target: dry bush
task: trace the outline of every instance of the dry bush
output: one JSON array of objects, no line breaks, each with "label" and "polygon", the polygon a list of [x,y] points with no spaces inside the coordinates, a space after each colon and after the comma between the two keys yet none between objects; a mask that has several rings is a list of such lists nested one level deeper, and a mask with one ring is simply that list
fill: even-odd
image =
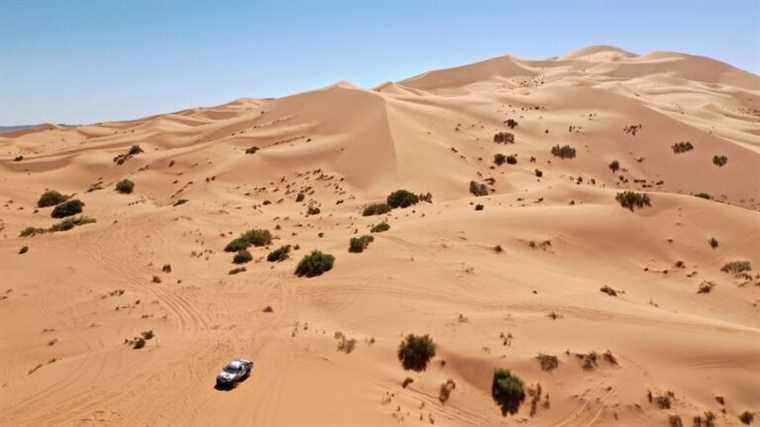
[{"label": "dry bush", "polygon": [[541,353],[535,357],[539,362],[542,370],[549,372],[557,368],[559,364],[559,361],[557,357],[553,355],[549,355]]},{"label": "dry bush", "polygon": [[439,390],[439,401],[443,404],[448,401],[453,391],[456,387],[456,383],[451,379],[449,378],[446,382],[442,383]]}]

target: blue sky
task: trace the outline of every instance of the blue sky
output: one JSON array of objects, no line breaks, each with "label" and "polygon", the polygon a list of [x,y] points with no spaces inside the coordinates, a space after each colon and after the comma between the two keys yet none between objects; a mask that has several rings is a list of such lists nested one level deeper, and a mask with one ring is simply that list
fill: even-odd
[{"label": "blue sky", "polygon": [[507,53],[530,59],[551,57],[593,44],[612,44],[641,54],[654,50],[672,50],[714,57],[755,73],[760,72],[760,1],[643,0],[639,1],[446,1],[253,1],[70,0],[66,1],[0,0],[0,125],[46,122],[82,123],[131,118],[195,106],[216,105],[241,97],[278,97],[346,80],[367,87],[437,68],[459,65]]}]

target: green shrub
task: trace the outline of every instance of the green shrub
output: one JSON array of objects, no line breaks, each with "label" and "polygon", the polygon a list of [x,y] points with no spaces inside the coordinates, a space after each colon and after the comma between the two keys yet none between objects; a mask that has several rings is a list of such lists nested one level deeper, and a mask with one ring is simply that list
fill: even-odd
[{"label": "green shrub", "polygon": [[362,213],[363,216],[368,216],[384,214],[391,211],[391,207],[385,203],[375,203],[369,205],[365,207]]},{"label": "green shrub", "polygon": [[312,277],[320,275],[332,269],[335,258],[331,255],[323,253],[320,251],[315,250],[303,257],[296,269],[295,274],[300,277],[304,276],[308,277]]},{"label": "green shrub", "polygon": [[390,225],[386,222],[382,222],[380,223],[375,225],[369,230],[373,233],[378,233],[386,231],[390,229]]},{"label": "green shrub", "polygon": [[251,246],[255,246],[258,247],[270,244],[272,237],[270,231],[263,229],[252,229],[242,234],[241,236],[231,241],[224,249],[227,252],[236,252],[247,248]]},{"label": "green shrub", "polygon": [[37,206],[40,208],[48,207],[57,205],[66,201],[68,197],[54,190],[49,190],[42,194],[37,202]]},{"label": "green shrub", "polygon": [[651,206],[651,202],[649,196],[645,193],[641,193],[630,191],[625,191],[617,194],[616,199],[622,207],[629,209],[633,211],[635,207],[643,208],[645,206]]},{"label": "green shrub", "polygon": [[390,194],[387,198],[387,204],[392,208],[405,208],[418,203],[419,201],[419,196],[406,190],[398,190]]},{"label": "green shrub", "polygon": [[523,381],[518,376],[514,375],[507,369],[496,369],[494,372],[492,386],[492,397],[501,407],[503,415],[510,414],[515,414],[526,397]]},{"label": "green shrub", "polygon": [[51,214],[52,218],[62,218],[78,214],[82,212],[82,208],[84,205],[84,203],[77,199],[73,199],[64,202],[56,206],[53,210]]},{"label": "green shrub", "polygon": [[96,222],[95,219],[84,216],[81,216],[73,218],[67,218],[51,226],[47,231],[54,232],[67,231],[75,227]]},{"label": "green shrub", "polygon": [[239,250],[234,256],[233,259],[233,263],[238,264],[242,264],[250,262],[253,258],[251,253],[247,250],[245,249],[241,249],[243,250]]},{"label": "green shrub", "polygon": [[574,158],[576,155],[576,149],[568,145],[561,146],[557,145],[551,148],[551,152],[554,156],[559,157],[562,159],[570,158]]},{"label": "green shrub", "polygon": [[425,370],[429,361],[436,355],[436,345],[429,335],[419,336],[410,334],[400,343],[397,354],[398,358],[405,370],[413,370],[419,372]]},{"label": "green shrub", "polygon": [[687,152],[693,150],[693,145],[689,142],[680,142],[673,144],[671,147],[674,153],[678,154]]},{"label": "green shrub", "polygon": [[727,273],[736,274],[752,270],[751,262],[746,260],[736,260],[738,261],[733,261],[725,264],[721,269],[721,271]]},{"label": "green shrub", "polygon": [[617,160],[613,160],[609,165],[610,170],[614,173],[618,171],[620,169],[620,165],[618,161]]},{"label": "green shrub", "polygon": [[289,254],[291,249],[291,245],[284,245],[268,254],[267,259],[268,262],[280,262],[285,260],[289,258]]},{"label": "green shrub", "polygon": [[350,239],[350,243],[349,252],[355,253],[359,253],[363,252],[374,239],[374,237],[370,235],[364,235],[359,237],[354,237]]},{"label": "green shrub", "polygon": [[128,194],[132,193],[134,187],[134,183],[130,180],[128,179],[124,179],[120,181],[115,185],[115,190],[123,194]]},{"label": "green shrub", "polygon": [[469,192],[476,196],[485,196],[489,194],[488,188],[485,184],[476,182],[477,181],[471,181],[469,185]]},{"label": "green shrub", "polygon": [[727,156],[723,155],[715,155],[713,158],[713,162],[716,166],[721,167],[722,167],[726,164],[728,160]]}]

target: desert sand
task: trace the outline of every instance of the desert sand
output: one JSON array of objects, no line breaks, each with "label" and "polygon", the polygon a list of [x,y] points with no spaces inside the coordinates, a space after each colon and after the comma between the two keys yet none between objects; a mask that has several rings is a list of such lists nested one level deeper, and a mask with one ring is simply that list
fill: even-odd
[{"label": "desert sand", "polygon": [[[63,128],[52,124],[0,135],[0,425],[117,425],[384,426],[405,425],[668,426],[680,417],[685,427],[714,416],[715,425],[742,425],[739,416],[747,411],[760,419],[760,77],[712,59],[673,52],[631,53],[611,46],[594,46],[547,60],[525,60],[508,55],[365,89],[346,82],[278,99],[240,99],[218,107],[196,108],[134,120]],[[65,230],[20,237],[27,226],[46,230],[58,221],[36,201],[48,189],[85,202],[82,214],[97,221]],[[528,395],[517,413],[504,416],[490,393],[495,368],[508,368],[535,394],[540,383],[540,399]],[[423,372],[405,371],[396,356],[400,341],[409,333],[431,335],[438,348]],[[238,266],[224,246],[250,228],[269,229],[274,240],[266,247],[251,247],[252,262]],[[227,361],[239,355],[255,361],[254,374],[231,391],[214,390],[214,378]],[[379,215],[363,216],[362,210],[400,188],[433,198]],[[314,278],[294,275],[299,260],[314,249],[334,255],[334,268]],[[625,190],[646,194],[651,204],[626,209],[615,198]],[[375,237],[363,253],[349,253],[349,239],[366,234]],[[266,254],[284,244],[295,247],[286,261],[268,263]],[[727,262],[750,261],[752,270],[721,271]],[[552,147],[568,145],[576,151],[572,159],[552,155]],[[115,183],[126,178],[135,184],[130,195],[114,191]],[[450,379],[456,384],[445,403],[439,399],[441,385]],[[135,350],[131,340],[147,330],[154,334]],[[485,185],[487,194],[477,197],[470,192],[470,181]],[[494,143],[498,132],[511,132],[514,143]],[[390,230],[371,234],[370,227],[386,220]],[[542,369],[538,355],[557,356]],[[142,152],[115,161],[137,144]],[[342,337],[355,340],[352,351],[346,351]],[[496,154],[512,157],[496,166]],[[676,152],[679,141],[692,147]]]}]

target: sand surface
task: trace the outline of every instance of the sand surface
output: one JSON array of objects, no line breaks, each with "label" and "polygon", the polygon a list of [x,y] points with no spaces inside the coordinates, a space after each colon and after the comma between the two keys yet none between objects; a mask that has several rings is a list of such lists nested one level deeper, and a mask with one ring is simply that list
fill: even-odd
[{"label": "sand surface", "polygon": [[[693,417],[712,412],[718,425],[740,425],[739,413],[760,414],[760,77],[711,59],[666,51],[639,55],[608,46],[595,46],[548,60],[524,60],[509,55],[365,89],[346,83],[278,99],[242,99],[218,107],[192,109],[135,120],[65,128],[49,125],[0,136],[0,425],[162,425],[339,426],[410,425],[665,426],[675,414],[691,427]],[[19,237],[25,227],[47,228],[58,221],[36,201],[49,188],[85,202],[83,214],[98,221],[66,231]],[[543,394],[532,415],[529,395],[517,414],[504,416],[490,395],[493,369],[508,368],[534,390],[539,383]],[[402,337],[410,333],[432,335],[438,352],[424,372],[404,371],[395,354]],[[275,237],[270,246],[250,248],[254,259],[237,275],[226,243],[250,228],[267,228]],[[401,188],[432,195],[432,200],[377,216],[362,216],[362,209]],[[229,392],[214,390],[215,375],[236,355],[255,361],[253,376]],[[333,269],[313,279],[294,276],[297,262],[314,248],[336,256]],[[391,225],[361,253],[348,253],[349,240],[385,220]],[[615,199],[624,189],[648,194],[652,206],[625,210]],[[283,244],[298,245],[286,262],[267,263],[267,253]],[[749,260],[754,270],[737,274],[720,271],[727,262]],[[562,159],[550,153],[555,145],[575,147],[576,157]],[[126,341],[151,329],[155,336],[135,350]],[[440,385],[450,379],[457,385],[446,403],[439,402]],[[336,331],[357,342],[350,354],[339,350]],[[559,366],[545,372],[535,356],[556,355]],[[132,194],[114,192],[114,184],[126,177],[135,183]],[[470,180],[487,184],[489,195],[477,197],[469,192]],[[113,159],[134,145],[144,150],[118,165]],[[661,408],[647,397],[672,394],[670,408]],[[496,132],[512,132],[514,144],[495,144]],[[498,153],[515,156],[517,164],[494,165]],[[598,363],[585,369],[581,353],[598,353]],[[676,154],[670,146],[689,141],[694,149]],[[716,154],[728,157],[722,168],[712,162]],[[606,285],[618,295],[600,291]]]}]

